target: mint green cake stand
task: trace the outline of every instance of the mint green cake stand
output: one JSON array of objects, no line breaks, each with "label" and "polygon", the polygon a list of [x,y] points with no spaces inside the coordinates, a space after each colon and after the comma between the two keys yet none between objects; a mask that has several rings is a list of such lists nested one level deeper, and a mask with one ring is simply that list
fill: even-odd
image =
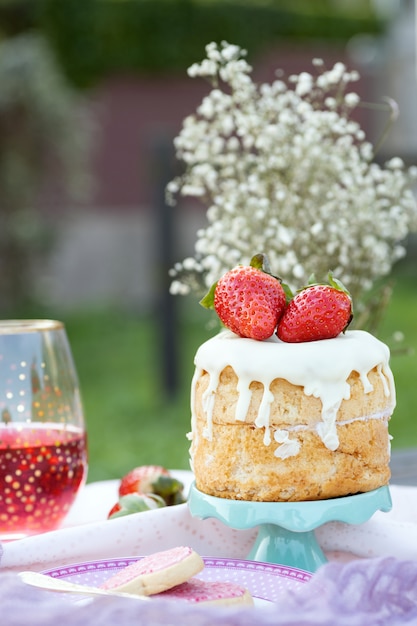
[{"label": "mint green cake stand", "polygon": [[327,561],[316,539],[314,530],[327,522],[338,521],[350,524],[360,524],[368,520],[378,510],[386,512],[393,508],[388,485],[366,493],[326,500],[295,502],[254,502],[231,500],[207,495],[198,490],[194,483],[190,489],[188,503],[190,514],[201,519],[216,518],[231,528],[240,529],[248,529],[258,527],[258,533],[251,551],[246,557],[250,560],[266,562],[294,567],[308,571],[314,572]]}]

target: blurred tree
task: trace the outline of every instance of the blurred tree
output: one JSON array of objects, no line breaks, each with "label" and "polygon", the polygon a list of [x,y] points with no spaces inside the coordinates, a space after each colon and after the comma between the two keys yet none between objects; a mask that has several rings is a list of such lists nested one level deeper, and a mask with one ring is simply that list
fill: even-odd
[{"label": "blurred tree", "polygon": [[66,82],[45,39],[35,34],[22,34],[5,38],[0,44],[0,310],[2,314],[15,315],[31,298],[32,293],[33,265],[51,241],[53,230],[39,209],[42,201],[42,188],[51,169],[57,177],[62,176],[68,198],[74,198],[87,190],[86,178],[89,140],[89,125],[79,96]]},{"label": "blurred tree", "polygon": [[312,40],[332,42],[345,42],[358,33],[378,33],[384,28],[384,20],[377,10],[375,0],[352,0],[348,1],[320,0],[81,0],[0,0],[0,31],[10,36],[35,28],[45,35],[53,48],[65,73],[74,84],[89,88],[110,74],[121,72],[129,72],[145,74],[183,73],[189,65],[202,55],[205,43],[212,41],[232,41],[247,49],[251,57],[255,57],[275,44],[285,41],[298,42]]},{"label": "blurred tree", "polygon": [[89,0],[37,0],[37,13],[31,11],[34,0],[6,0],[10,4],[19,3],[27,21],[32,19],[48,38],[70,80],[83,87],[90,87],[109,75],[119,72],[131,72],[151,75],[182,72],[204,53],[204,45],[211,41],[231,41],[248,50],[251,58],[280,42],[286,41],[297,42],[315,40],[334,42],[346,41],[358,32],[376,33],[384,27],[376,14],[371,0],[350,3],[331,0]]}]

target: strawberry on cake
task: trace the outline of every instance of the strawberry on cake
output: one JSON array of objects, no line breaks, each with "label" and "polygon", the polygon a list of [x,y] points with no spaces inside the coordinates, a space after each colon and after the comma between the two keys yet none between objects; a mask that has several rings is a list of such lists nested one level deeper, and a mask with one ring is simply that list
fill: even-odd
[{"label": "strawberry on cake", "polygon": [[[192,420],[190,457],[197,488],[208,495],[238,500],[259,501],[300,501],[332,498],[372,490],[389,483],[390,441],[388,423],[395,405],[395,387],[389,364],[389,348],[365,330],[346,330],[352,316],[351,298],[341,283],[329,275],[329,285],[311,285],[287,299],[275,318],[276,311],[267,312],[263,275],[255,278],[252,272],[250,279],[242,282],[237,294],[235,284],[230,283],[231,296],[228,301],[228,272],[201,303],[214,307],[226,328],[199,348],[196,355],[191,398]],[[260,340],[252,334],[247,320],[252,318],[260,325],[260,318],[274,319],[265,338]],[[262,305],[259,317],[256,302],[260,297]],[[244,333],[239,328],[241,318],[245,318]],[[246,303],[250,303],[251,312],[248,316]],[[266,274],[258,265],[257,271]],[[280,280],[274,279],[281,289]],[[236,315],[237,321],[229,322]]]}]

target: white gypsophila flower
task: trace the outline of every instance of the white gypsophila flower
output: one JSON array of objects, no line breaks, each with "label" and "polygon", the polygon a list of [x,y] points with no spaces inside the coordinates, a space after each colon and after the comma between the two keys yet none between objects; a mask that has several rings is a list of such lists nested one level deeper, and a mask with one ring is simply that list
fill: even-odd
[{"label": "white gypsophila flower", "polygon": [[355,107],[359,104],[360,100],[358,94],[353,92],[348,92],[350,93],[345,94],[344,99],[345,104],[350,107]]},{"label": "white gypsophila flower", "polygon": [[239,263],[248,263],[254,253],[267,253],[273,273],[280,276],[293,288],[298,288],[307,282],[312,272],[322,281],[330,269],[350,289],[353,297],[359,299],[382,277],[389,274],[393,265],[404,253],[404,240],[410,232],[417,230],[417,206],[409,183],[417,177],[416,167],[407,169],[400,158],[394,157],[385,165],[374,162],[373,145],[366,140],[364,131],[351,116],[360,102],[359,96],[351,90],[351,84],[359,79],[357,71],[349,71],[341,62],[326,70],[321,60],[312,60],[317,74],[303,72],[284,81],[281,77],[271,83],[255,84],[250,77],[251,70],[240,47],[223,42],[220,46],[212,43],[206,47],[207,59],[190,67],[189,75],[209,77],[214,85],[194,114],[187,117],[174,143],[177,157],[185,164],[185,173],[169,183],[166,193],[172,202],[180,195],[198,198],[207,205],[207,226],[198,230],[195,248],[195,265],[188,259],[174,266],[173,289],[178,293],[200,288],[204,291],[225,272]]}]

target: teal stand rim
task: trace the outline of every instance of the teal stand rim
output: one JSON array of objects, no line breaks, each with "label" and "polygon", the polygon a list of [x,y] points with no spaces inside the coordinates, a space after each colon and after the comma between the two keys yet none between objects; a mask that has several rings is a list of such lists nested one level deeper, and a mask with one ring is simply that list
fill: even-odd
[{"label": "teal stand rim", "polygon": [[208,495],[200,492],[194,482],[190,489],[188,504],[191,515],[202,519],[215,518],[235,529],[243,529],[258,528],[257,536],[247,559],[285,565],[314,572],[327,560],[317,541],[314,530],[327,522],[338,521],[353,524],[360,524],[366,521],[378,510],[385,512],[391,510],[392,504],[389,487],[385,486],[369,492],[326,500],[295,502],[254,502],[231,500]]}]

